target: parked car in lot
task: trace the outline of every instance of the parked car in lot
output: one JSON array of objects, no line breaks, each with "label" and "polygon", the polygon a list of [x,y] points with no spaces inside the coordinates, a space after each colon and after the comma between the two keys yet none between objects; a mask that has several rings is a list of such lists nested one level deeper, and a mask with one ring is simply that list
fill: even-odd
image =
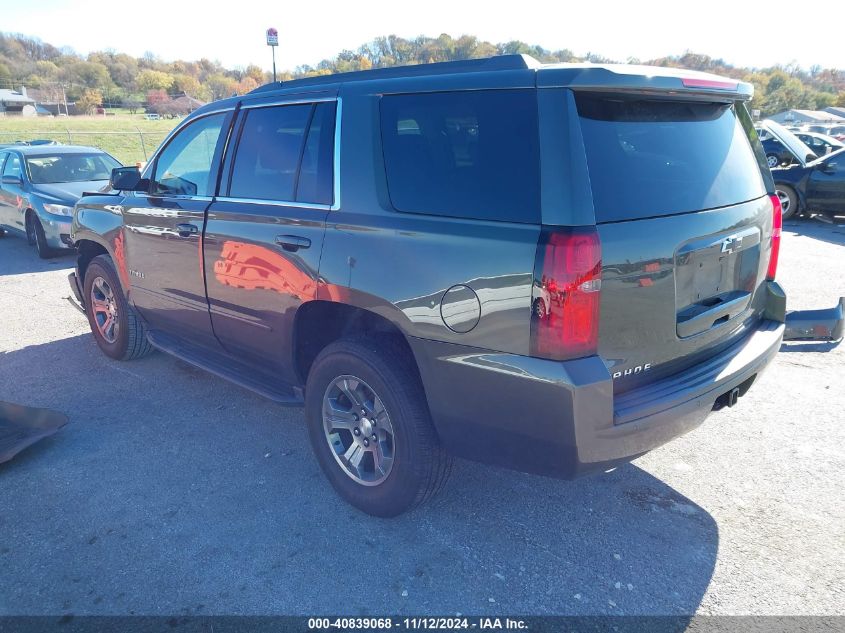
[{"label": "parked car in lot", "polygon": [[779,140],[784,146],[792,148],[792,152],[795,157],[795,163],[785,167],[778,167],[771,170],[776,189],[783,211],[783,218],[789,218],[801,213],[817,212],[832,219],[836,214],[845,214],[845,157],[844,148],[819,158],[809,155],[802,159],[806,154],[807,146],[792,132],[773,121],[764,121],[762,125],[768,134]]},{"label": "parked car in lot", "polygon": [[310,442],[323,471],[340,496],[368,514],[396,516],[435,493],[447,478],[451,454],[549,476],[570,477],[627,461],[698,426],[712,409],[734,405],[776,355],[784,333],[785,297],[776,279],[782,209],[746,106],[752,86],[715,76],[674,69],[592,65],[542,65],[522,55],[490,59],[384,69],[284,82],[202,107],[177,126],[144,169],[115,169],[111,195],[85,196],[76,206],[71,233],[79,256],[70,283],[102,351],[112,359],[136,359],[155,347],[288,405],[304,406]]},{"label": "parked car in lot", "polygon": [[32,146],[48,146],[63,145],[59,142],[51,139],[33,139],[25,142],[26,144]]},{"label": "parked car in lot", "polygon": [[819,159],[802,164],[771,170],[784,211],[782,217],[787,218],[801,212],[817,212],[832,220],[837,215],[845,215],[845,148]]},{"label": "parked car in lot", "polygon": [[796,153],[804,157],[804,160],[810,160],[818,157],[811,147],[805,146],[804,148],[792,147],[783,144],[777,137],[772,135],[766,127],[758,123],[757,129],[766,157],[766,162],[770,169],[780,166],[784,166],[792,164],[798,161]]},{"label": "parked car in lot", "polygon": [[107,185],[112,170],[122,164],[106,153],[93,147],[44,145],[40,146],[17,146],[0,149],[0,231],[7,231],[25,236],[42,258],[50,257],[55,250],[72,248],[70,237],[71,216],[74,205],[84,191],[95,191]]},{"label": "parked car in lot", "polygon": [[827,133],[829,135],[842,142],[845,142],[845,126],[836,126],[831,128]]},{"label": "parked car in lot", "polygon": [[812,132],[796,132],[795,136],[812,150],[817,157],[823,157],[827,154],[845,147],[845,143],[831,136],[824,134]]}]

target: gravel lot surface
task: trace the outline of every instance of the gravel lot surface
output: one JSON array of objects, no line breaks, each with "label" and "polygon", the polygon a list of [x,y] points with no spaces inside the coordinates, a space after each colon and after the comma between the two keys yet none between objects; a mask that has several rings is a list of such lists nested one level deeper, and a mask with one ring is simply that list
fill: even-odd
[{"label": "gravel lot surface", "polygon": [[[84,317],[67,304],[69,257],[43,262],[19,238],[0,239],[0,400],[64,411],[71,421],[64,429],[0,467],[0,614],[331,614],[845,614],[845,386],[845,345],[790,344],[735,408],[713,414],[701,428],[609,474],[567,483],[458,461],[447,489],[430,505],[392,521],[370,518],[339,501],[310,453],[301,411],[287,409],[160,353],[136,362],[118,363],[105,358],[94,344]],[[792,309],[830,307],[845,290],[845,228],[810,221],[786,223],[779,276]]]}]

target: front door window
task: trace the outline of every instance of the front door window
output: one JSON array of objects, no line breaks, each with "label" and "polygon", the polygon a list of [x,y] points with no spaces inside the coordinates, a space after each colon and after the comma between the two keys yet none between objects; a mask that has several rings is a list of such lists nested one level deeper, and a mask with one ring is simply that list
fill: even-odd
[{"label": "front door window", "polygon": [[214,186],[209,177],[220,133],[225,120],[225,112],[202,118],[185,128],[174,137],[160,155],[157,161],[150,191],[151,195],[166,196],[178,195],[191,196],[212,196]]}]

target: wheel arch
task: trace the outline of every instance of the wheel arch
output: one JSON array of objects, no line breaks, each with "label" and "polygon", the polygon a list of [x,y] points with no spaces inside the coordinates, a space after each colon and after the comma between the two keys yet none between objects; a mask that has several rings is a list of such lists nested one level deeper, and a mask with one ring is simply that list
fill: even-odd
[{"label": "wheel arch", "polygon": [[77,250],[77,274],[81,283],[83,283],[87,269],[91,261],[96,257],[103,254],[113,257],[104,244],[97,241],[85,238],[76,240],[75,243]]},{"label": "wheel arch", "polygon": [[340,339],[358,336],[384,337],[393,341],[407,356],[412,363],[416,373],[422,383],[418,362],[406,335],[396,323],[370,310],[344,303],[317,299],[306,303],[298,309],[294,319],[293,332],[293,361],[296,375],[301,384],[305,384],[311,366],[319,353],[329,344]]},{"label": "wheel arch", "polygon": [[77,273],[80,283],[84,283],[85,274],[88,266],[93,259],[100,255],[106,255],[110,257],[117,271],[119,280],[125,295],[129,298],[131,289],[126,266],[122,232],[115,232],[114,238],[110,240],[103,236],[89,231],[75,231],[74,236],[74,244],[77,250]]}]

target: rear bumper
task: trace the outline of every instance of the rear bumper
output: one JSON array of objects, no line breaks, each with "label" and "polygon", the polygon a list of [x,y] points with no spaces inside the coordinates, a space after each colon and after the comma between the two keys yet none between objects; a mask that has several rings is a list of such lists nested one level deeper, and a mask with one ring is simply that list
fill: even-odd
[{"label": "rear bumper", "polygon": [[838,304],[833,308],[818,310],[790,311],[786,315],[786,329],[784,340],[793,341],[823,341],[836,342],[842,340],[845,333],[845,297],[840,297]]},{"label": "rear bumper", "polygon": [[410,340],[418,361],[435,426],[446,449],[459,456],[533,473],[568,478],[628,461],[697,427],[729,394],[731,405],[775,357],[783,338],[784,324],[764,319],[752,333],[714,357],[686,371],[614,397],[612,379],[603,361],[598,356],[560,362],[507,354],[481,353],[470,348],[418,339]]}]

